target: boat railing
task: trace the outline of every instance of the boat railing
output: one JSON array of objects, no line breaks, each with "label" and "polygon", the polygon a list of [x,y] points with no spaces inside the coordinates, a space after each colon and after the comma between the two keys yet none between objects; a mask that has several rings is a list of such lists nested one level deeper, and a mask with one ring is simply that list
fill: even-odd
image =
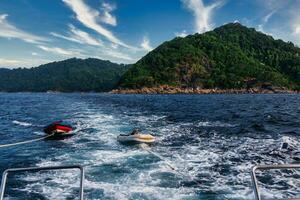
[{"label": "boat railing", "polygon": [[300,164],[284,164],[280,165],[258,165],[253,167],[251,172],[251,176],[252,178],[254,191],[255,197],[256,200],[261,200],[261,196],[259,191],[258,182],[256,175],[257,170],[258,171],[261,171],[277,169],[300,169]]},{"label": "boat railing", "polygon": [[7,178],[9,173],[23,172],[27,172],[29,171],[33,172],[42,171],[61,170],[68,169],[79,169],[80,171],[80,182],[79,199],[82,200],[83,200],[83,191],[84,173],[84,169],[82,166],[78,165],[73,165],[71,166],[55,166],[41,167],[37,167],[19,168],[11,168],[4,171],[2,177],[0,195],[0,200],[3,200],[4,198],[5,189]]},{"label": "boat railing", "polygon": [[[38,167],[18,168],[12,168],[8,169],[3,172],[1,184],[0,189],[0,200],[4,199],[5,188],[7,179],[9,173],[24,172],[29,171],[33,172],[40,171],[61,170],[66,169],[79,169],[80,171],[80,178],[79,199],[83,200],[83,196],[84,190],[83,191],[84,173],[84,169],[82,166],[78,165],[73,165],[71,166],[58,166]],[[251,173],[252,180],[253,182],[253,186],[255,198],[257,200],[261,200],[261,196],[259,190],[258,184],[258,180],[256,176],[256,172],[258,171],[262,171],[276,169],[300,169],[300,164],[285,164],[283,165],[258,165],[253,167]]]}]

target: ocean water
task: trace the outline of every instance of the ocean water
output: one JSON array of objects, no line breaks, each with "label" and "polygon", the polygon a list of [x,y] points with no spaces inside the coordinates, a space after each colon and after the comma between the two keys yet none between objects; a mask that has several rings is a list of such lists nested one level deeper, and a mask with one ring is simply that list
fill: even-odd
[{"label": "ocean water", "polygon": [[[174,200],[181,199],[254,199],[250,174],[251,167],[257,164],[300,163],[299,137],[300,131],[300,95],[133,95],[87,94],[0,93],[0,144],[4,144],[31,139],[43,136],[42,128],[50,122],[61,119],[68,121],[76,126],[76,136],[62,140],[43,140],[28,144],[0,149],[0,173],[8,168],[23,167],[66,165],[79,164],[85,166],[85,199],[148,199]],[[78,199],[79,173],[75,170],[54,171],[56,172],[19,173],[9,176],[5,199]],[[260,187],[264,198],[300,198],[300,172],[295,170],[274,171],[259,173]],[[124,145],[117,142],[117,135],[131,131],[135,127],[142,131],[154,134],[157,138],[157,142],[149,147],[153,155],[138,145]]]}]

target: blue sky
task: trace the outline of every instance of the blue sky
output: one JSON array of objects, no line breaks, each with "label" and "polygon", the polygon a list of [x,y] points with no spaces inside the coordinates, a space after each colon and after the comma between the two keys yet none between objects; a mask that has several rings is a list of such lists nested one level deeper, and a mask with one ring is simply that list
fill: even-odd
[{"label": "blue sky", "polygon": [[17,67],[32,67],[41,64],[76,57],[82,58],[93,57],[120,63],[133,63],[163,42],[178,36],[184,37],[188,34],[202,33],[227,23],[237,21],[247,26],[255,28],[276,38],[280,38],[286,41],[291,41],[300,46],[300,1],[296,0],[0,0],[0,66],[12,68]]}]

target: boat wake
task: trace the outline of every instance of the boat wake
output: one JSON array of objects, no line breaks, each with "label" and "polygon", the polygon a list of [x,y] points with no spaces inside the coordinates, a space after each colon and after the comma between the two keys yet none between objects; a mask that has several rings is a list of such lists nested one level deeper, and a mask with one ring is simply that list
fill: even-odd
[{"label": "boat wake", "polygon": [[[86,171],[85,190],[86,199],[217,199],[246,200],[254,199],[250,174],[251,167],[258,164],[272,164],[295,163],[300,162],[300,153],[298,149],[300,142],[298,135],[300,128],[298,118],[285,113],[275,116],[280,112],[273,108],[269,108],[271,97],[266,103],[263,98],[249,103],[250,98],[241,96],[238,105],[233,105],[230,95],[228,103],[222,98],[215,100],[220,96],[170,96],[167,102],[159,96],[145,96],[146,100],[136,99],[130,96],[104,96],[100,95],[88,96],[71,98],[72,102],[68,108],[73,117],[69,120],[77,126],[75,136],[68,139],[56,141],[49,141],[29,147],[28,151],[17,154],[20,158],[32,159],[31,166],[50,166],[79,164],[85,166]],[[79,172],[72,170],[37,173],[19,175],[11,180],[18,180],[18,187],[7,192],[11,199],[24,195],[28,195],[33,199],[75,199],[78,194]],[[263,198],[294,198],[300,196],[298,177],[300,173],[294,170],[282,171],[275,170],[271,172],[257,173]],[[117,135],[125,134],[138,127],[143,132],[154,134],[157,139],[156,143],[148,147],[148,151],[138,145],[123,145],[117,141]],[[221,114],[217,115],[204,109],[215,110],[221,103],[226,105]],[[280,109],[287,109],[288,113],[299,112],[294,108],[283,108],[283,103]],[[177,98],[183,102],[180,106],[171,99]],[[186,102],[185,98],[198,103],[190,107],[190,102]],[[256,109],[255,105],[266,105]],[[270,122],[270,118],[265,116],[274,116]]]}]

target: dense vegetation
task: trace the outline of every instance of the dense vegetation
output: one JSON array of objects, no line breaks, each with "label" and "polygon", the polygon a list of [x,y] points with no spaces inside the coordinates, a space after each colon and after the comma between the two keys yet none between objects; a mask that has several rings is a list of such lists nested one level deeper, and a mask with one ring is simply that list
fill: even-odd
[{"label": "dense vegetation", "polygon": [[123,88],[140,88],[145,86],[149,87],[163,85],[167,85],[183,87],[218,88],[242,88],[247,86],[247,80],[255,80],[255,85],[268,83],[274,86],[281,86],[293,89],[299,89],[300,81],[300,49],[290,42],[285,42],[281,40],[274,40],[272,37],[256,31],[255,29],[245,27],[238,23],[231,23],[202,34],[190,35],[184,38],[178,37],[170,41],[164,43],[141,59],[128,70],[122,77],[120,81],[119,86]]},{"label": "dense vegetation", "polygon": [[10,69],[0,69],[0,91],[7,91],[11,92],[16,91],[32,91],[36,92],[53,91],[71,92],[76,91],[98,91],[96,92],[108,91],[115,88],[121,76],[128,68],[128,66],[121,64],[117,64],[102,60],[89,58],[90,59],[79,59],[73,58],[63,61],[50,63],[29,69],[23,68],[8,70]]}]

